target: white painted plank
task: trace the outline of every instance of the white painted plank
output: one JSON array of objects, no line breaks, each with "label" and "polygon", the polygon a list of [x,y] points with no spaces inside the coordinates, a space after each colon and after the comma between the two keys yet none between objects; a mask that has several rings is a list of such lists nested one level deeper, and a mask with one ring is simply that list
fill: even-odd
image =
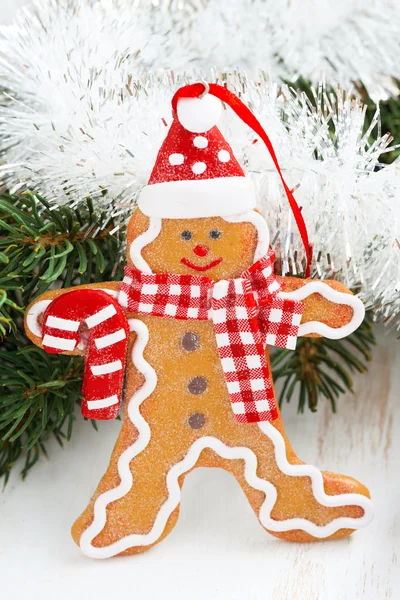
[{"label": "white painted plank", "polygon": [[0,569],[6,573],[2,591],[7,600],[20,599],[29,584],[29,598],[53,599],[55,590],[59,599],[95,597],[100,600],[124,594],[134,598],[245,600],[384,600],[400,598],[398,554],[400,549],[398,518],[400,503],[400,423],[399,418],[400,362],[400,344],[394,337],[381,339],[369,375],[356,378],[356,395],[348,395],[340,401],[338,414],[333,416],[324,404],[316,415],[295,416],[295,406],[284,408],[287,433],[300,458],[326,469],[343,472],[359,479],[371,489],[378,516],[368,529],[357,532],[348,540],[299,545],[283,542],[268,535],[259,525],[238,485],[227,473],[217,470],[200,469],[189,475],[184,487],[181,517],[173,533],[157,547],[141,555],[98,561],[85,558],[71,540],[68,529],[86,504],[105,468],[120,426],[118,422],[101,423],[98,434],[78,416],[73,442],[62,451],[55,443],[50,449],[50,461],[42,460],[25,482],[20,481],[15,470],[7,489],[0,496]]}]

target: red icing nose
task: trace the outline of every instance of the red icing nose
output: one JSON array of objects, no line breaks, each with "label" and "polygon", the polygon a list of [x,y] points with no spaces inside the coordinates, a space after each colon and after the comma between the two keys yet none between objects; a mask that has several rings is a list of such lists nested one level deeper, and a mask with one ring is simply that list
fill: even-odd
[{"label": "red icing nose", "polygon": [[208,252],[208,248],[204,246],[200,245],[197,245],[193,250],[196,255],[200,257],[202,257],[206,256]]}]

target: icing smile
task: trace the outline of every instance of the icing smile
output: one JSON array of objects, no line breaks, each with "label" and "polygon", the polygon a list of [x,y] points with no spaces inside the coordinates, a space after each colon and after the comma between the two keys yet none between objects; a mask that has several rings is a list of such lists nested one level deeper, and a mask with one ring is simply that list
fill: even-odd
[{"label": "icing smile", "polygon": [[203,266],[194,264],[187,259],[186,258],[182,258],[180,262],[186,266],[194,270],[202,272],[206,271],[221,263],[223,259],[221,257],[217,259],[208,264]]}]

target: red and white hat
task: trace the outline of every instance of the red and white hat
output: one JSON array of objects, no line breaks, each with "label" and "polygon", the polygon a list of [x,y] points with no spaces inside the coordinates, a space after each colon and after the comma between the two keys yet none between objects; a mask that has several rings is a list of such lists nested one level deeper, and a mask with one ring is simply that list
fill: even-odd
[{"label": "red and white hat", "polygon": [[215,125],[220,117],[222,102],[213,95],[207,94],[202,97],[192,98],[182,98],[178,101],[176,115],[159,152],[147,186],[141,192],[138,202],[139,209],[147,216],[174,219],[219,216],[223,217],[244,213],[254,209],[256,205],[255,189],[250,179],[246,177],[241,167],[234,156],[231,148]]}]

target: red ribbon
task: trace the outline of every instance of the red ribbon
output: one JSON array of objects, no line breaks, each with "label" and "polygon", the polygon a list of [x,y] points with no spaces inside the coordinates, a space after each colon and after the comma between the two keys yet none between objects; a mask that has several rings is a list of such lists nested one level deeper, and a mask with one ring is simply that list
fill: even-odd
[{"label": "red ribbon", "polygon": [[268,136],[257,119],[247,106],[233,93],[224,87],[213,83],[205,85],[204,83],[198,82],[198,83],[187,85],[177,90],[172,100],[172,107],[175,114],[177,111],[178,100],[182,98],[196,98],[202,95],[206,91],[230,106],[235,113],[239,116],[242,121],[246,124],[262,139],[268,150],[281,180],[305,248],[307,265],[306,263],[305,277],[310,277],[310,273],[312,258],[312,247],[309,241],[307,229],[301,210],[296,201],[284,178],[272,144]]}]

